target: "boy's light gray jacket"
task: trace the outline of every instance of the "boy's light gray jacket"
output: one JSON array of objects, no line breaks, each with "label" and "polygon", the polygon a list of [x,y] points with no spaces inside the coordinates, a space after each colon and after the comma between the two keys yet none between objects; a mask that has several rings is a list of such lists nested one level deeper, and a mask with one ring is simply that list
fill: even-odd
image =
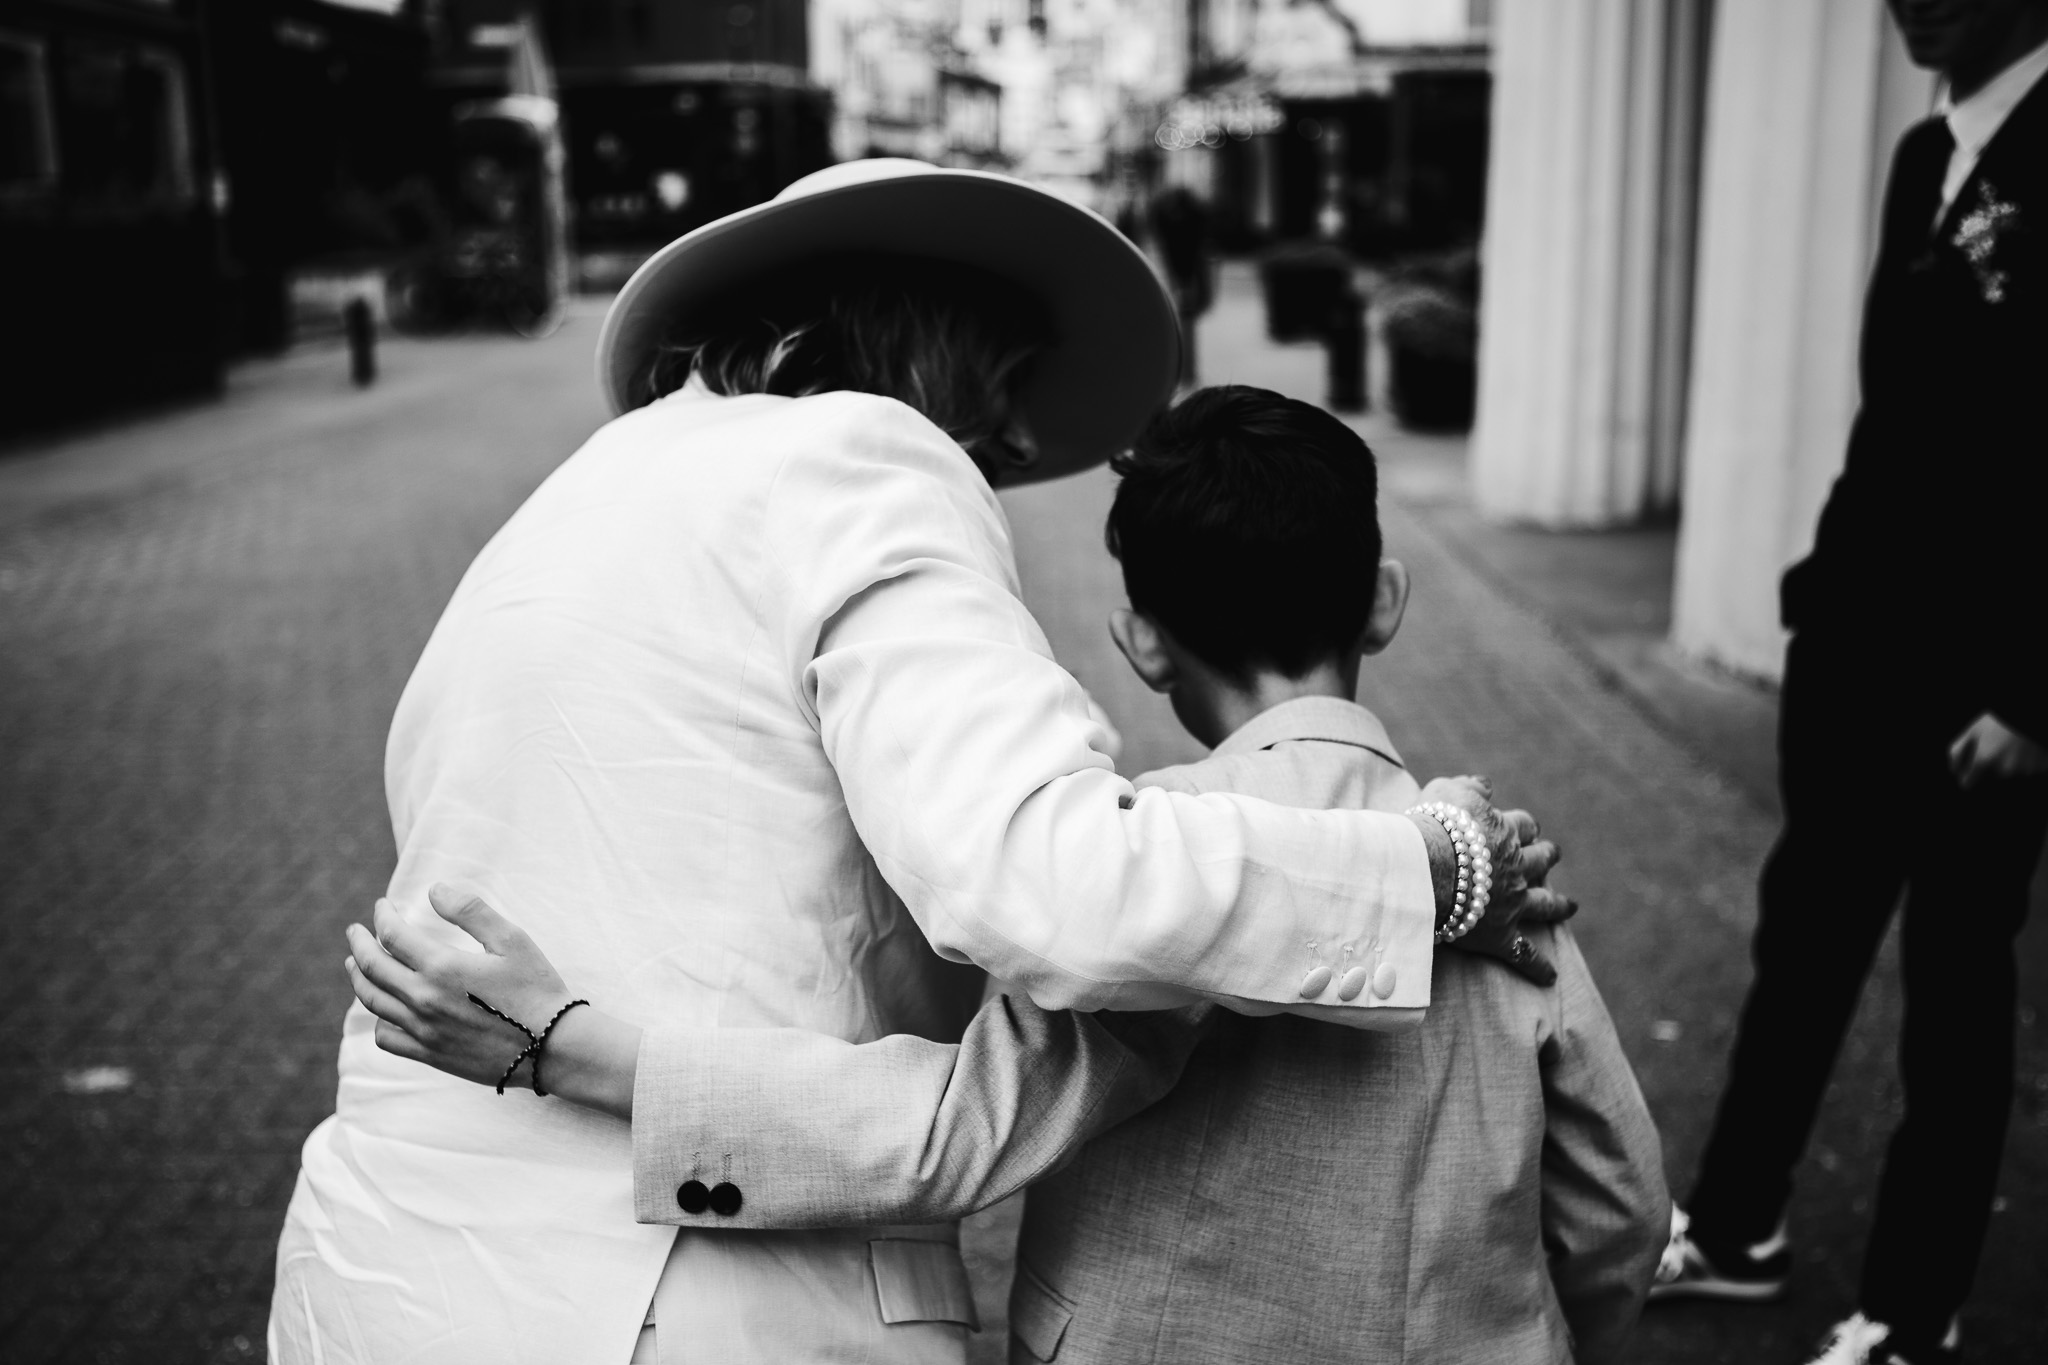
[{"label": "boy's light gray jacket", "polygon": [[[1440,954],[1430,1018],[1412,1033],[1365,1033],[1292,1017],[1252,1019],[1220,1012],[1086,1015],[1043,1011],[1016,997],[990,1001],[957,1048],[899,1036],[859,1047],[787,1031],[650,1032],[641,1053],[633,1122],[638,1217],[690,1226],[768,1228],[952,1219],[1032,1182],[1011,1309],[1013,1362],[1114,1365],[1136,1362],[1605,1362],[1613,1359],[1639,1311],[1669,1226],[1658,1136],[1572,934],[1538,932],[1560,975],[1547,991],[1479,959]],[[1234,735],[1208,761],[1138,779],[1180,791],[1227,790],[1313,806],[1405,808],[1417,791],[1371,713],[1344,702],[1313,698],[1277,706]],[[676,1188],[708,1167],[730,1174],[746,1201],[736,1216],[681,1214]],[[1170,1089],[1163,1102],[1111,1127]]]}]

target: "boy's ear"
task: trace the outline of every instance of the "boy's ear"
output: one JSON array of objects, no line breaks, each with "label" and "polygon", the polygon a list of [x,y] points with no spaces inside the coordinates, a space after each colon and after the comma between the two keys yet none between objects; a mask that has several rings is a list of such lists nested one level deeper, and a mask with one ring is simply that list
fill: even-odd
[{"label": "boy's ear", "polygon": [[1362,653],[1369,655],[1382,651],[1395,636],[1404,616],[1410,590],[1410,579],[1404,565],[1393,559],[1383,559],[1378,566],[1371,610],[1361,638]]},{"label": "boy's ear", "polygon": [[1112,611],[1108,624],[1113,640],[1136,674],[1155,692],[1169,692],[1178,680],[1178,670],[1164,643],[1162,632],[1150,618],[1128,608],[1120,608]]}]

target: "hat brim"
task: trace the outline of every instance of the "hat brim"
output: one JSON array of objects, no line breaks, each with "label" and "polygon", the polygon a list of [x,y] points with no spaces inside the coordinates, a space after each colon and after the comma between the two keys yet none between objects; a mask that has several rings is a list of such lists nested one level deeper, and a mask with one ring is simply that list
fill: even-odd
[{"label": "hat brim", "polygon": [[770,272],[822,255],[866,250],[978,266],[1027,290],[1041,300],[1053,321],[1055,340],[1036,358],[1020,404],[1040,449],[1040,461],[1006,483],[1046,480],[1096,465],[1129,446],[1149,417],[1170,398],[1180,367],[1180,331],[1171,300],[1143,254],[1100,216],[1046,191],[1005,176],[973,171],[937,170],[852,183],[758,205],[699,228],[662,248],[627,281],[606,315],[597,348],[598,379],[615,413],[649,402],[643,383],[656,349],[672,324]]}]

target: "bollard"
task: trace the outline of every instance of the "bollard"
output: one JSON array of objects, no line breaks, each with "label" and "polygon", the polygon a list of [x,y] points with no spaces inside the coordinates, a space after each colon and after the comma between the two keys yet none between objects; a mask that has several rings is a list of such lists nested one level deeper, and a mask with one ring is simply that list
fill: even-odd
[{"label": "bollard", "polygon": [[1359,413],[1367,410],[1365,302],[1356,292],[1345,288],[1332,301],[1325,333],[1327,368],[1327,408],[1337,413]]},{"label": "bollard", "polygon": [[344,310],[344,321],[349,347],[352,379],[357,387],[368,387],[376,378],[375,340],[374,325],[369,305],[364,299],[358,298],[348,303]]}]

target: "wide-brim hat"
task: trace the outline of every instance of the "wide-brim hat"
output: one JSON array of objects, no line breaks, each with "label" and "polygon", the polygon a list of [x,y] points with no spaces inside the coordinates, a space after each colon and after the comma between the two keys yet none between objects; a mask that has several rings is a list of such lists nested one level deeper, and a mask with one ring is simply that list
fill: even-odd
[{"label": "wide-brim hat", "polygon": [[909,159],[877,158],[840,164],[795,181],[774,199],[698,228],[657,251],[624,285],[604,320],[597,348],[598,380],[615,414],[649,402],[644,380],[660,343],[676,322],[715,306],[754,280],[820,256],[864,250],[978,266],[1040,299],[1053,324],[1054,339],[1036,356],[1021,399],[1022,410],[1040,447],[1039,461],[1006,482],[1040,481],[1093,466],[1128,447],[1152,413],[1169,399],[1179,372],[1181,339],[1172,300],[1141,251],[1099,215],[1042,188],[1001,174],[940,168]]}]

